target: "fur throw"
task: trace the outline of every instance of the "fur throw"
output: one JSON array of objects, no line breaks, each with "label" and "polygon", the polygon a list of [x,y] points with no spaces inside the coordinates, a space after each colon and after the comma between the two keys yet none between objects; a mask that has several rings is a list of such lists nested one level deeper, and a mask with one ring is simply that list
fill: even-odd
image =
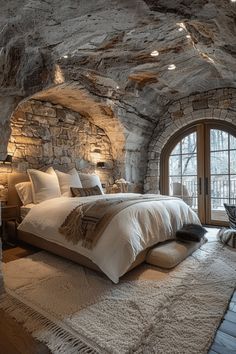
[{"label": "fur throw", "polygon": [[218,240],[224,244],[225,244],[233,248],[236,248],[236,231],[235,229],[231,229],[223,228],[221,229],[220,229],[217,235]]},{"label": "fur throw", "polygon": [[200,242],[204,236],[206,232],[207,234],[207,230],[200,225],[196,224],[184,224],[182,228],[176,231],[176,238],[181,241],[189,241]]}]

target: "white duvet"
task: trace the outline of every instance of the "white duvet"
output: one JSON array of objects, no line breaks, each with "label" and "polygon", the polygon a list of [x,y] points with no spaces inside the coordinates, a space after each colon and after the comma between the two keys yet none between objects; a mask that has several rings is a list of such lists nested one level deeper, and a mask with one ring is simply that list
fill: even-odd
[{"label": "white duvet", "polygon": [[[198,217],[194,211],[185,203],[181,199],[158,195],[157,197],[163,199],[160,201],[153,201],[141,203],[128,207],[117,214],[108,225],[103,234],[93,249],[89,250],[81,246],[81,243],[74,245],[66,240],[64,236],[59,233],[58,229],[72,210],[81,203],[89,202],[103,198],[111,198],[118,195],[111,194],[105,195],[75,198],[63,197],[47,200],[33,207],[19,226],[18,229],[22,231],[28,232],[79,253],[87,257],[100,267],[100,268],[114,283],[118,283],[119,279],[129,268],[141,251],[159,242],[174,238],[176,230],[182,227],[183,223],[191,223],[200,224]],[[129,193],[128,196],[132,196],[139,195]],[[119,194],[124,197],[127,194]]]}]

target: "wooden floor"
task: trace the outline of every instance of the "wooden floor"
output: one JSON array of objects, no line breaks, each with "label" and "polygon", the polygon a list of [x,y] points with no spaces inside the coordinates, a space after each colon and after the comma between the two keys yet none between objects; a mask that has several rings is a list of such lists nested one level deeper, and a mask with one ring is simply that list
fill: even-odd
[{"label": "wooden floor", "polygon": [[[0,354],[49,354],[50,352],[46,346],[33,339],[31,335],[26,332],[21,326],[2,311],[0,309]],[[235,291],[223,320],[217,332],[209,354],[236,354],[236,291]],[[6,249],[3,252],[3,262],[9,262],[27,256],[39,251],[35,248],[30,246],[22,245],[17,247]]]},{"label": "wooden floor", "polygon": [[[20,325],[5,313],[0,310],[0,354],[49,354],[51,353],[47,347],[43,344],[37,341],[29,334],[25,331],[21,325]],[[37,249],[30,246],[22,246],[20,247],[16,247],[3,250],[3,262],[8,262],[19,259],[19,258],[26,257],[38,251]]]}]

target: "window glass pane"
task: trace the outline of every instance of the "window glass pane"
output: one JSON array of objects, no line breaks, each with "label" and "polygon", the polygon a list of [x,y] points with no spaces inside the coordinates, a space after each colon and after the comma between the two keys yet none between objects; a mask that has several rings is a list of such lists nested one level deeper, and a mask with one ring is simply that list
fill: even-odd
[{"label": "window glass pane", "polygon": [[170,177],[169,180],[169,193],[172,197],[174,194],[174,193],[178,193],[178,191],[176,191],[176,187],[179,185],[181,185],[181,176],[179,177]]},{"label": "window glass pane", "polygon": [[234,136],[230,135],[230,149],[236,149],[236,138]]},{"label": "window glass pane", "polygon": [[227,199],[217,199],[211,198],[211,218],[212,220],[227,221],[228,219],[225,211],[224,204],[224,203],[228,203],[230,201]]},{"label": "window glass pane", "polygon": [[180,152],[180,143],[178,143],[173,150],[172,149],[171,155],[176,154],[180,154],[181,150]]},{"label": "window glass pane", "polygon": [[197,137],[195,132],[190,134],[183,139],[182,140],[182,154],[196,153],[197,148],[196,143]]},{"label": "window glass pane", "polygon": [[172,195],[180,198],[184,200],[190,207],[195,207],[193,208],[197,209],[197,176],[189,176],[191,177],[186,177],[181,180],[181,179],[175,177],[171,178],[170,187],[170,195]]},{"label": "window glass pane", "polygon": [[221,130],[215,129],[211,129],[210,132],[210,150],[212,151],[223,150],[227,150],[228,148],[228,133],[225,132]]},{"label": "window glass pane", "polygon": [[231,152],[230,150],[230,173],[232,174],[236,174],[236,150],[232,150]]},{"label": "window glass pane", "polygon": [[170,156],[169,161],[169,174],[172,175],[181,175],[181,155],[173,155],[175,156]]},{"label": "window glass pane", "polygon": [[228,176],[225,176],[220,175],[216,176],[211,176],[211,197],[214,198],[229,198],[229,180]]},{"label": "window glass pane", "polygon": [[[230,178],[230,199],[235,200],[236,200],[236,175],[231,175]],[[234,204],[236,204],[235,201]]]},{"label": "window glass pane", "polygon": [[192,206],[191,206],[194,211],[197,212],[198,210],[198,198],[192,198]]},{"label": "window glass pane", "polygon": [[187,176],[189,177],[184,177],[182,178],[182,182],[185,187],[185,195],[193,197],[197,197],[198,195],[198,191],[197,176]]},{"label": "window glass pane", "polygon": [[197,161],[196,154],[192,154],[190,155],[183,155],[182,158],[182,174],[185,175],[196,175],[197,173]]},{"label": "window glass pane", "polygon": [[228,166],[228,151],[220,151],[216,152],[212,152],[211,155],[211,174],[227,174],[229,173]]}]

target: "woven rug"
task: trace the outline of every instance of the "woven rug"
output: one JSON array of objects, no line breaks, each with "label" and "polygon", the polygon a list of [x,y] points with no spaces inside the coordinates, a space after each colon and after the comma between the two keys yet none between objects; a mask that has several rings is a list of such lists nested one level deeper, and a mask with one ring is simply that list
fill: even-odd
[{"label": "woven rug", "polygon": [[60,354],[85,353],[121,353],[202,354],[207,353],[217,328],[227,307],[236,284],[236,252],[216,242],[210,242],[205,245],[163,278],[158,280],[131,279],[126,277],[116,286],[103,276],[63,259],[44,252],[37,253],[30,257],[7,263],[3,267],[6,288],[7,292],[1,296],[0,307],[21,323],[36,338],[47,345],[52,352]]}]

